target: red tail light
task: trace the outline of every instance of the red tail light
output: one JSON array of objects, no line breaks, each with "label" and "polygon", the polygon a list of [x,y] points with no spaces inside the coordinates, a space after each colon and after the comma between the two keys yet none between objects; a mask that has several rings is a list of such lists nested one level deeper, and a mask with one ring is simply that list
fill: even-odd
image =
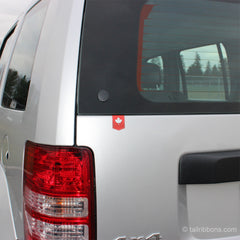
[{"label": "red tail light", "polygon": [[96,233],[95,229],[96,225],[95,214],[95,191],[94,168],[94,161],[92,152],[88,148],[82,147],[61,147],[41,145],[30,142],[26,142],[24,173],[24,214],[25,236],[25,240],[92,240],[96,239]]}]

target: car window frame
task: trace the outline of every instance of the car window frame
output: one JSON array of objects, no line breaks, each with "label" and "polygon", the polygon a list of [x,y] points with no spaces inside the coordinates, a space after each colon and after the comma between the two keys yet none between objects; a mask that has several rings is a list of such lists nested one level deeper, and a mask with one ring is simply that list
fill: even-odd
[{"label": "car window frame", "polygon": [[[26,109],[26,105],[24,109],[16,109],[9,107],[3,106],[3,99],[5,87],[7,82],[7,78],[10,68],[11,62],[13,58],[19,38],[21,35],[22,31],[26,18],[31,12],[38,4],[42,4],[41,8],[45,8],[45,13],[40,31],[40,35],[37,45],[39,44],[40,37],[41,37],[41,33],[45,20],[45,18],[47,11],[49,3],[48,1],[42,0],[38,0],[35,4],[30,7],[19,19],[19,23],[17,27],[17,36],[15,40],[14,41],[14,45],[12,49],[11,56],[9,60],[4,74],[2,83],[0,87],[1,91],[0,97],[0,107],[4,108],[8,110],[13,111],[24,112]],[[37,47],[36,50],[34,54],[33,65],[31,71],[31,76],[33,70],[35,58],[36,57]],[[29,94],[29,88],[26,101],[26,103],[27,105],[27,102]]]}]

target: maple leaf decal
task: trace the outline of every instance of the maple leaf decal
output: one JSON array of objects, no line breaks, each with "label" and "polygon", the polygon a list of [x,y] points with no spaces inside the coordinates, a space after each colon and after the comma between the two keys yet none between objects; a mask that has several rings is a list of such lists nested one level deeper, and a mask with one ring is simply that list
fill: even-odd
[{"label": "maple leaf decal", "polygon": [[118,124],[121,124],[122,123],[122,119],[120,119],[119,117],[114,121]]}]

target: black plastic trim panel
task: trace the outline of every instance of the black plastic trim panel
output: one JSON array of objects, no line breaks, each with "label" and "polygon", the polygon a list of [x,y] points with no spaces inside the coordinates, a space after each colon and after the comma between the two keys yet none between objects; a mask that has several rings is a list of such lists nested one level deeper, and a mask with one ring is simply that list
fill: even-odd
[{"label": "black plastic trim panel", "polygon": [[235,151],[215,152],[186,154],[182,156],[179,163],[179,184],[208,184],[219,183],[240,181],[240,149]]}]

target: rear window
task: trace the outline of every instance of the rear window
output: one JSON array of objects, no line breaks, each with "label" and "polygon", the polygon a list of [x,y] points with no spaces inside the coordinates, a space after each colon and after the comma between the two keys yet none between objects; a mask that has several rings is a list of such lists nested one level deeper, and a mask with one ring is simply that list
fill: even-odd
[{"label": "rear window", "polygon": [[240,113],[240,72],[239,68],[240,50],[240,5],[237,1],[213,0],[160,0],[111,0],[87,0],[83,28],[81,48],[78,93],[78,114],[184,114]]}]

